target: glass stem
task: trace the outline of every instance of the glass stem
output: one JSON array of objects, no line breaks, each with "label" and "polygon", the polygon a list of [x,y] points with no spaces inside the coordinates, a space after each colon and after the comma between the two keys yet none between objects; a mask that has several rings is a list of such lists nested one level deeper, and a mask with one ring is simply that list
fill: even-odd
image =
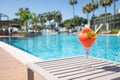
[{"label": "glass stem", "polygon": [[86,55],[87,60],[89,56],[89,52],[87,50]]},{"label": "glass stem", "polygon": [[89,49],[86,49],[86,57],[88,60],[89,54]]},{"label": "glass stem", "polygon": [[88,68],[89,64],[89,59],[88,61],[89,55],[89,49],[86,49],[86,63]]},{"label": "glass stem", "polygon": [[89,65],[88,59],[89,55],[89,52],[87,50],[86,55],[86,57],[87,61],[86,59],[87,63],[86,61],[88,67]]}]

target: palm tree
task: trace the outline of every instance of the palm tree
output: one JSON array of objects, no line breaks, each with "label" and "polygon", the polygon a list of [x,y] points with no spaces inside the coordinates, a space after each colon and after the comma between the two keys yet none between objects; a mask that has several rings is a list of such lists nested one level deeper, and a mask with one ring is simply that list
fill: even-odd
[{"label": "palm tree", "polygon": [[95,15],[94,13],[97,8],[98,10],[98,2],[96,0],[96,2],[93,0],[91,0],[91,8],[93,12],[93,17],[94,19]]},{"label": "palm tree", "polygon": [[77,0],[69,0],[69,4],[73,6],[73,18],[75,15],[74,5],[78,4],[77,3]]},{"label": "palm tree", "polygon": [[45,15],[45,13],[41,14],[38,14],[39,21],[41,24],[41,26],[45,28],[45,24],[47,21]]},{"label": "palm tree", "polygon": [[59,26],[60,25],[62,20],[62,16],[60,12],[58,11],[57,10],[54,14],[54,20],[58,25],[56,26]]},{"label": "palm tree", "polygon": [[115,20],[116,8],[116,1],[119,1],[117,0],[113,0],[114,4],[114,29],[116,27],[115,24]]},{"label": "palm tree", "polygon": [[37,26],[38,20],[38,16],[34,13],[32,13],[31,16],[31,23],[33,24],[33,28],[36,32],[37,28],[38,24]]},{"label": "palm tree", "polygon": [[71,29],[72,28],[71,23],[66,23],[65,26],[65,27],[67,30],[69,34],[69,29]]},{"label": "palm tree", "polygon": [[116,13],[116,1],[119,1],[117,0],[113,0],[114,4],[114,16]]},{"label": "palm tree", "polygon": [[89,14],[92,10],[91,7],[91,3],[89,3],[84,6],[83,7],[82,11],[83,9],[83,13],[87,13],[87,18],[89,22]]},{"label": "palm tree", "polygon": [[23,22],[26,27],[26,31],[28,32],[28,21],[31,17],[31,15],[29,9],[30,8],[24,8],[26,9],[20,8],[18,12],[17,11],[16,15],[21,17],[19,18],[22,22],[23,20]]},{"label": "palm tree", "polygon": [[49,22],[50,25],[50,22],[53,18],[53,16],[51,12],[48,12],[48,14],[47,12],[45,16],[46,18]]},{"label": "palm tree", "polygon": [[[100,7],[101,6],[105,8],[105,14],[107,14],[107,6],[110,6],[111,5],[113,1],[111,0],[99,0]],[[107,21],[107,20],[106,19],[106,21]]]}]

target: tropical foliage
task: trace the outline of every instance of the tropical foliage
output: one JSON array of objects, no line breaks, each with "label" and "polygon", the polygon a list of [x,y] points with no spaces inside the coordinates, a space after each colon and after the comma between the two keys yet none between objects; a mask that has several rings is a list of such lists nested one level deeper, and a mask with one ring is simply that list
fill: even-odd
[{"label": "tropical foliage", "polygon": [[[20,17],[18,19],[14,19],[20,21],[18,22],[23,22],[23,25],[21,26],[26,26],[27,30],[28,29],[28,25],[33,27],[31,29],[35,31],[40,30],[44,28],[54,29],[58,27],[65,27],[67,29],[75,28],[75,26],[79,26],[83,25],[87,23],[87,20],[84,18],[76,16],[73,16],[75,17],[67,20],[62,21],[62,15],[60,11],[55,11],[43,13],[38,14],[38,15],[34,13],[30,13],[29,9],[28,8],[22,9],[24,8],[20,8],[18,12],[15,14]],[[25,23],[26,25],[24,25]],[[27,21],[27,24],[26,23]]]},{"label": "tropical foliage", "polygon": [[31,17],[31,15],[29,9],[30,8],[24,8],[26,9],[20,8],[18,12],[17,11],[16,15],[19,16],[19,21],[24,23],[21,23],[21,24],[26,26],[26,31],[28,31],[28,21]]},{"label": "tropical foliage", "polygon": [[89,14],[91,11],[91,4],[89,3],[83,6],[83,13],[86,13],[87,14],[87,18],[89,21]]},{"label": "tropical foliage", "polygon": [[57,24],[59,26],[61,24],[62,20],[62,15],[59,11],[55,11],[54,16],[54,20]]},{"label": "tropical foliage", "polygon": [[[44,13],[34,14],[36,13],[31,13],[29,9],[30,8],[20,8],[16,14],[18,17],[18,19],[13,19],[20,23],[20,25],[24,27],[27,32],[29,28],[28,26],[32,26],[32,28],[34,31],[38,31],[36,30],[43,28],[41,29],[46,28],[53,29],[59,27],[66,27],[67,29],[74,28],[77,26],[83,25],[87,23],[88,21],[84,18],[80,17],[76,15],[75,16],[75,11],[74,9],[75,5],[79,2],[76,0],[69,0],[69,4],[72,5],[73,9],[73,18],[62,21],[62,15],[60,11],[53,11]],[[90,2],[89,2],[83,6],[83,10],[82,8],[83,13],[86,13],[87,14],[87,18],[89,21],[89,15],[92,11],[93,13],[93,18],[95,15],[95,10],[99,8],[99,5],[105,8],[105,14],[100,15],[99,17],[103,17],[108,15],[112,15],[108,13],[107,12],[107,6],[110,6],[114,1],[114,12],[116,8],[115,9],[116,5],[116,1],[119,1],[117,0],[90,0]]]},{"label": "tropical foliage", "polygon": [[[105,14],[107,14],[107,6],[110,6],[111,5],[113,1],[111,0],[100,0],[99,2],[100,6],[104,7],[105,9]],[[105,16],[107,19],[106,15]],[[107,20],[106,21],[107,23]]]},{"label": "tropical foliage", "polygon": [[38,16],[34,13],[31,14],[31,20],[30,18],[31,22],[31,23],[33,26],[33,30],[35,30],[36,32],[37,28],[38,24],[37,26],[38,20]]},{"label": "tropical foliage", "polygon": [[47,21],[45,17],[45,13],[41,14],[38,14],[38,18],[39,22],[41,25],[41,26],[45,28],[45,24]]},{"label": "tropical foliage", "polygon": [[94,19],[95,15],[94,13],[96,9],[98,9],[98,2],[94,0],[91,0],[90,5],[91,3],[91,11],[93,11],[93,16],[92,16]]},{"label": "tropical foliage", "polygon": [[102,14],[97,17],[105,17],[113,14],[109,13],[106,13],[108,14]]},{"label": "tropical foliage", "polygon": [[20,17],[17,19],[19,23],[20,21],[21,26],[25,26],[26,27],[26,31],[28,31],[28,25],[32,25],[32,29],[36,31],[37,31],[38,27],[45,28],[55,28],[55,27],[60,25],[62,21],[62,13],[61,15],[60,11],[56,11],[43,13],[41,15],[41,13],[37,15],[38,14],[32,13],[31,14],[28,8],[22,9],[24,8],[20,8],[16,14],[16,15]]},{"label": "tropical foliage", "polygon": [[94,11],[95,13],[95,11],[98,7],[98,2],[93,0],[90,0],[92,1],[88,3],[83,6],[83,13],[86,13],[87,14],[87,18],[89,21],[89,13],[93,11],[93,16],[91,17],[95,17]]},{"label": "tropical foliage", "polygon": [[[112,5],[114,2],[114,13],[115,15],[116,7],[116,2],[119,0],[91,0],[90,2],[86,3],[83,7],[83,13],[86,13],[87,14],[87,18],[90,16],[88,15],[92,10],[93,12],[93,16],[95,16],[94,11],[100,7],[98,6],[101,6],[105,8],[105,13],[104,14],[107,14],[107,7]],[[107,16],[108,15],[106,15],[106,16]]]},{"label": "tropical foliage", "polygon": [[113,0],[99,0],[100,7],[101,6],[105,8],[105,13],[107,13],[107,6],[110,6],[112,4]]},{"label": "tropical foliage", "polygon": [[[72,29],[72,28],[75,28],[75,26],[82,26],[84,25],[87,24],[87,19],[81,17],[76,16],[75,17],[67,20],[65,20],[63,21],[62,25],[66,27],[66,29]],[[74,23],[74,21],[76,22]],[[74,25],[76,25],[74,26]]]}]

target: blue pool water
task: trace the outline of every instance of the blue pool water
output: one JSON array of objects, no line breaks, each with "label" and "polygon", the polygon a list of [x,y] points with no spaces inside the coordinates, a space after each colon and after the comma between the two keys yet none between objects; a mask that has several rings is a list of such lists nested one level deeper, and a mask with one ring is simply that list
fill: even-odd
[{"label": "blue pool water", "polygon": [[[73,34],[67,35],[69,34],[65,34],[61,35],[46,35],[34,37],[18,38],[0,38],[0,40],[5,42],[9,44],[19,48],[27,52],[28,52],[33,55],[43,59],[45,60],[49,60],[52,59],[68,57],[81,55],[85,55],[85,51],[84,49],[78,40],[77,35]],[[120,62],[120,36],[111,36],[99,35],[92,47],[90,51],[90,56],[92,56],[105,59],[114,61],[119,62]]]}]

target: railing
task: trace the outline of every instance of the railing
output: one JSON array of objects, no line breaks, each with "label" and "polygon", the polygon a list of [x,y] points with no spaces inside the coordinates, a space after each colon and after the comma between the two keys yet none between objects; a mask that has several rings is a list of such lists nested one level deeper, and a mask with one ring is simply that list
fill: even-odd
[{"label": "railing", "polygon": [[104,24],[100,24],[98,28],[97,29],[97,24],[95,27],[95,33],[97,33],[103,25]]},{"label": "railing", "polygon": [[120,31],[116,34],[119,35],[120,35]]},{"label": "railing", "polygon": [[8,20],[9,20],[9,16],[6,15],[2,13],[0,13],[0,20],[2,20],[2,17],[6,17],[7,19]]},{"label": "railing", "polygon": [[93,19],[91,24],[93,29],[95,29],[95,25],[100,25],[102,22],[103,26],[101,29],[102,30],[106,30],[106,24],[107,22],[109,24],[109,28],[110,30],[115,29],[120,29],[120,14],[115,14],[117,15],[113,15],[107,16],[107,18],[104,17]]}]

